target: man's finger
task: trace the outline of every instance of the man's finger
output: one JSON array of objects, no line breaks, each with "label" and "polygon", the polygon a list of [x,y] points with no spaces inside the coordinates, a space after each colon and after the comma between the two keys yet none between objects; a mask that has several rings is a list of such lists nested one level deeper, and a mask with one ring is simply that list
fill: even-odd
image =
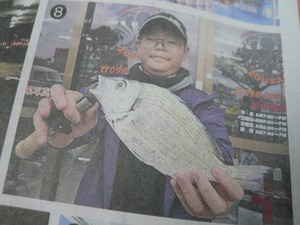
[{"label": "man's finger", "polygon": [[51,111],[52,107],[54,103],[53,103],[52,99],[48,98],[44,98],[40,100],[38,104],[37,111],[36,111],[39,116],[43,118],[44,118],[48,117]]},{"label": "man's finger", "polygon": [[67,107],[63,110],[64,116],[74,124],[78,123],[80,120],[80,114],[77,109],[76,106],[77,102],[84,96],[82,94],[78,92],[68,91],[65,96],[65,97],[67,101]]},{"label": "man's finger", "polygon": [[180,201],[187,212],[192,215],[196,216],[191,208],[188,204],[180,187],[175,179],[171,179],[170,183],[176,195]]},{"label": "man's finger", "polygon": [[234,202],[234,201],[238,201],[242,199],[244,195],[244,191],[243,189],[238,182],[231,177],[222,170],[223,169],[217,168],[213,168],[212,171],[212,173],[216,180],[222,187],[226,192],[227,194],[228,199]]},{"label": "man's finger", "polygon": [[37,138],[37,142],[42,145],[46,144],[48,140],[48,127],[46,123],[44,122],[42,117],[40,116],[38,111],[35,112],[33,119],[33,124],[35,128],[36,133],[35,136]]},{"label": "man's finger", "polygon": [[181,189],[186,200],[192,209],[198,213],[202,212],[205,208],[205,205],[200,201],[199,194],[194,186],[191,181],[189,177],[185,176],[176,176],[176,180]]},{"label": "man's finger", "polygon": [[192,171],[192,177],[195,181],[200,192],[203,197],[204,200],[208,207],[215,215],[219,215],[224,213],[228,211],[228,207],[229,207],[225,199],[222,199],[218,192],[215,190],[206,176],[198,171],[194,171],[193,173]]},{"label": "man's finger", "polygon": [[74,137],[78,137],[88,132],[97,125],[98,119],[97,110],[99,106],[99,104],[97,101],[96,104],[89,109],[81,115],[81,119],[80,123],[74,124],[72,124],[73,130],[72,134],[73,134]]},{"label": "man's finger", "polygon": [[50,90],[51,99],[53,100],[55,105],[58,110],[63,110],[67,105],[67,100],[65,96],[66,95],[66,91],[64,87],[62,85],[56,84],[52,86]]},{"label": "man's finger", "polygon": [[63,86],[59,85],[53,85],[51,89],[51,99],[54,103],[55,107],[56,108],[63,111],[64,117],[70,121],[74,124],[78,123],[80,120],[80,114],[77,109],[76,106],[77,102],[84,96],[79,92],[71,91],[68,90],[66,91]]}]

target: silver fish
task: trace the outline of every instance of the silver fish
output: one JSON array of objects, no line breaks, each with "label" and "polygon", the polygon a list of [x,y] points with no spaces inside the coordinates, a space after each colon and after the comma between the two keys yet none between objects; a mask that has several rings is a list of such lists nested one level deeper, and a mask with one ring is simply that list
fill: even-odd
[{"label": "silver fish", "polygon": [[217,145],[207,131],[205,127],[193,113],[187,107],[182,100],[168,90],[155,85],[143,83],[119,77],[107,77],[99,76],[98,86],[90,91],[100,102],[105,115],[106,119],[118,136],[135,156],[145,163],[152,166],[162,173],[173,177],[176,172],[183,171],[191,171],[197,169],[203,171],[210,180],[214,181],[211,171],[212,167],[218,167],[224,170],[235,179],[244,180],[258,180],[263,178],[263,174],[267,172],[269,168],[265,166],[236,166],[226,165],[222,155]]}]

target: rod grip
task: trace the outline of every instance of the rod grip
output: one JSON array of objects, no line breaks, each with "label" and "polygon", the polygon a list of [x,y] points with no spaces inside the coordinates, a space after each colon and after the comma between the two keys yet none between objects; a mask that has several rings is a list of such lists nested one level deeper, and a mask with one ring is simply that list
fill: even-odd
[{"label": "rod grip", "polygon": [[22,159],[26,159],[30,157],[32,155],[39,149],[44,145],[38,143],[36,135],[37,135],[36,131],[32,132],[27,138],[21,141],[16,145],[15,152],[18,157]]}]

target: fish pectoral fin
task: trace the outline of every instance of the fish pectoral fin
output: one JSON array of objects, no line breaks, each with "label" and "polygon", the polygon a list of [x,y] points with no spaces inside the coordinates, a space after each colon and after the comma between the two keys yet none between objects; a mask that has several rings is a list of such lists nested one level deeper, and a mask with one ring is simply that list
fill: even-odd
[{"label": "fish pectoral fin", "polygon": [[130,111],[134,111],[140,106],[141,102],[141,98],[137,98],[133,104],[130,109],[132,110]]}]

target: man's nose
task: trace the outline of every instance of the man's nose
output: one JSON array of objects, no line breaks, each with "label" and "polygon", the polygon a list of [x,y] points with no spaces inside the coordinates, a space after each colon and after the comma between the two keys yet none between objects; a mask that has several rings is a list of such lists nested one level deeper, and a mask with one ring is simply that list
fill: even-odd
[{"label": "man's nose", "polygon": [[155,48],[160,48],[165,50],[163,39],[157,39],[156,43]]}]

